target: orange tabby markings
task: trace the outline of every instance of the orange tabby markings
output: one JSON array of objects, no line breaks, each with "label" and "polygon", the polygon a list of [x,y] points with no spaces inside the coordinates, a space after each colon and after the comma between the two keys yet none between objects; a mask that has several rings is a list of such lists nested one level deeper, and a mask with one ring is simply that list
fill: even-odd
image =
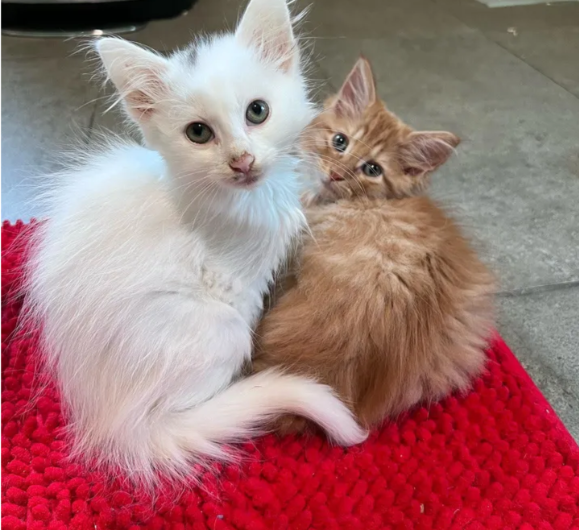
[{"label": "orange tabby markings", "polygon": [[[291,273],[278,288],[272,310],[263,319],[258,330],[253,370],[258,372],[272,366],[280,366],[291,373],[305,374],[333,387],[340,397],[349,405],[364,426],[372,426],[419,403],[435,401],[455,390],[468,390],[471,379],[484,369],[484,350],[493,325],[493,277],[478,258],[455,223],[430,199],[420,194],[428,184],[429,175],[449,158],[460,139],[448,132],[416,132],[399,120],[378,100],[369,63],[361,57],[338,94],[327,102],[325,112],[313,122],[305,136],[304,147],[320,157],[322,180],[314,184],[308,195],[310,232]],[[306,421],[288,416],[277,425],[281,431],[304,429]]]}]

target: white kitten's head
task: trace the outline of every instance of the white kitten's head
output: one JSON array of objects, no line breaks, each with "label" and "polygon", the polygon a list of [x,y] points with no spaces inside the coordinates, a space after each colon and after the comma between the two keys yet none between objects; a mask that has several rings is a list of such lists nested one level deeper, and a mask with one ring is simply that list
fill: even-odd
[{"label": "white kitten's head", "polygon": [[105,38],[97,41],[96,47],[109,77],[120,93],[126,112],[140,127],[148,145],[162,154],[171,168],[173,176],[187,185],[197,186],[197,191],[215,184],[226,187],[248,189],[275,171],[277,166],[285,163],[301,132],[314,116],[314,108],[308,98],[307,89],[301,73],[300,56],[286,0],[251,0],[234,34],[214,36],[166,58],[121,39]]}]

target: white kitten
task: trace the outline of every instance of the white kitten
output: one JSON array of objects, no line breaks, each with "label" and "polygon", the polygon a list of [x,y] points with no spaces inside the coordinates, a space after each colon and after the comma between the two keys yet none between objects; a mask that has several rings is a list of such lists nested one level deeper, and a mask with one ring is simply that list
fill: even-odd
[{"label": "white kitten", "polygon": [[97,458],[140,479],[153,481],[157,470],[185,477],[192,462],[204,457],[228,458],[221,444],[240,440],[258,432],[263,423],[284,412],[304,415],[321,425],[339,444],[354,444],[366,438],[344,405],[325,386],[294,376],[265,372],[230,385],[252,353],[252,329],[262,309],[262,297],[291,244],[303,227],[295,156],[290,155],[301,132],[314,115],[300,70],[299,54],[285,0],[251,0],[235,34],[223,34],[166,58],[119,39],[102,39],[95,44],[107,72],[120,93],[127,113],[138,123],[149,148],[118,142],[62,174],[62,184],[52,194],[49,220],[39,229],[36,253],[31,263],[30,310],[33,317],[42,319],[47,362],[55,369],[78,454]]}]

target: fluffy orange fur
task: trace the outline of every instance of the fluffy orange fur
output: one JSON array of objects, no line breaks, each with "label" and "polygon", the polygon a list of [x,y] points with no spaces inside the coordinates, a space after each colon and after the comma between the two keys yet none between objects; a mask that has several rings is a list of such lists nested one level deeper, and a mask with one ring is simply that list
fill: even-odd
[{"label": "fluffy orange fur", "polygon": [[[289,372],[307,375],[331,386],[356,414],[361,424],[370,427],[421,402],[433,402],[456,390],[465,390],[484,367],[484,350],[493,325],[493,278],[464,238],[456,224],[431,199],[420,195],[431,172],[444,163],[460,140],[447,132],[415,132],[393,115],[377,97],[370,64],[361,57],[338,94],[328,100],[325,111],[309,128],[306,144],[320,156],[321,180],[308,196],[310,233],[306,236],[293,271],[282,284],[271,309],[258,328],[253,371],[281,365]],[[287,417],[276,426],[284,432],[304,429],[306,423],[302,418]]]}]

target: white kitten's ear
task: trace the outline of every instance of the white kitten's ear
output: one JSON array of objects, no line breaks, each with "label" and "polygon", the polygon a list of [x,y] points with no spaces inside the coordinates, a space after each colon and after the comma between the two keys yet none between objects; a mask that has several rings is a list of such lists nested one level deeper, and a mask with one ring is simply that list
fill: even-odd
[{"label": "white kitten's ear", "polygon": [[138,122],[146,121],[154,111],[155,105],[166,93],[167,88],[162,76],[166,72],[168,60],[156,54],[124,40],[113,38],[103,38],[96,42],[95,47],[110,79],[116,87],[130,115]]},{"label": "white kitten's ear", "polygon": [[368,107],[376,101],[376,90],[375,81],[371,66],[368,60],[361,55],[347,77],[338,94],[335,103],[336,112],[341,115],[352,118],[360,117]]},{"label": "white kitten's ear", "polygon": [[412,132],[407,139],[402,145],[400,151],[400,159],[404,172],[410,176],[419,177],[435,170],[446,162],[460,142],[460,138],[450,132],[436,131],[423,131],[421,132]]},{"label": "white kitten's ear", "polygon": [[243,45],[251,47],[257,50],[262,60],[275,64],[280,69],[286,72],[299,65],[299,51],[293,31],[290,13],[286,0],[250,0],[236,31],[236,37]]}]

